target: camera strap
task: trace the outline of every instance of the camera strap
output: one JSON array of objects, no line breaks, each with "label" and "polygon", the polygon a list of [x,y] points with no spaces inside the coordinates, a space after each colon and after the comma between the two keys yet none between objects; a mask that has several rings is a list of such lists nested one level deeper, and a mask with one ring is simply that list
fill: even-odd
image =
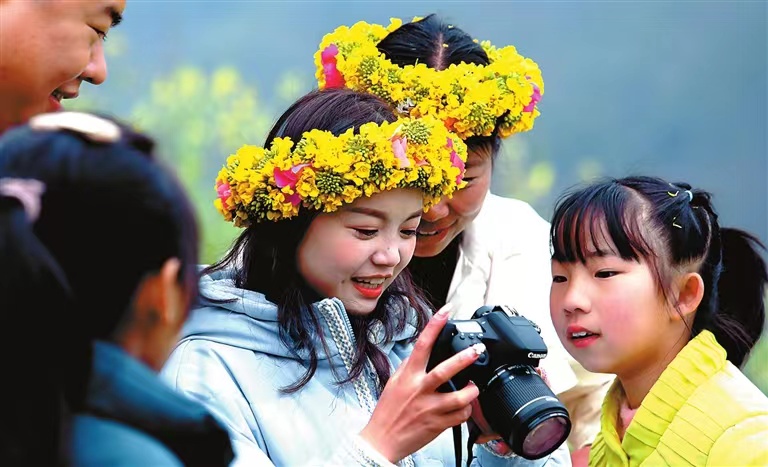
[{"label": "camera strap", "polygon": [[[461,425],[459,425],[452,427],[454,447],[455,459],[455,467],[461,467],[462,453],[462,445],[461,440],[462,434]],[[467,455],[471,455],[471,452]]]},{"label": "camera strap", "polygon": [[[467,448],[467,456],[466,467],[469,467],[474,457],[474,449],[475,442],[481,433],[479,427],[469,419],[467,422],[468,433]],[[461,425],[452,427],[454,444],[455,462],[456,467],[461,467],[462,453],[462,445],[461,441],[462,435]]]}]

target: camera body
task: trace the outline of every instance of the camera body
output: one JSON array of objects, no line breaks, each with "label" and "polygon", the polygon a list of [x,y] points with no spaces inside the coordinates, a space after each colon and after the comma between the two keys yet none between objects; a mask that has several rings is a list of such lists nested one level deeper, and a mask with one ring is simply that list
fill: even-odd
[{"label": "camera body", "polygon": [[432,368],[438,363],[478,343],[483,343],[487,350],[470,366],[455,376],[452,381],[456,389],[463,388],[471,379],[481,390],[496,378],[496,370],[502,367],[513,365],[537,367],[540,359],[547,357],[547,348],[540,334],[540,329],[533,323],[520,315],[513,309],[506,306],[483,306],[475,312],[473,319],[467,320],[448,320],[433,348],[428,368]]},{"label": "camera body", "polygon": [[567,438],[571,428],[571,422],[567,410],[535,370],[541,359],[547,357],[547,348],[536,325],[508,306],[484,306],[479,308],[470,320],[448,320],[433,347],[428,364],[428,370],[465,349],[482,342],[487,349],[475,362],[458,373],[440,390],[448,391],[462,389],[471,381],[480,389],[479,401],[483,414],[491,427],[510,447],[515,453],[527,459],[539,459],[555,451]]}]

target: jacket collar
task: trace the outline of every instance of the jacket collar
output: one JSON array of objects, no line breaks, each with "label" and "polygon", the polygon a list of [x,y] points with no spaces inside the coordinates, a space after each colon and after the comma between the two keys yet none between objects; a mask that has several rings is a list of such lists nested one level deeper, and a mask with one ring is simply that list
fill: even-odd
[{"label": "jacket collar", "polygon": [[[613,384],[604,402],[601,418],[602,431],[607,448],[627,465],[629,458],[645,459],[652,454],[659,444],[662,437],[670,426],[680,410],[699,387],[727,365],[726,351],[720,346],[711,332],[705,330],[692,339],[678,354],[662,373],[642,402],[626,431],[623,440],[619,440],[616,425],[620,402],[624,395],[618,378]],[[712,441],[705,437],[696,437],[685,440],[694,444],[700,453],[708,452]]]},{"label": "jacket collar", "polygon": [[93,364],[85,401],[85,412],[120,422],[143,431],[163,442],[187,465],[227,465],[233,456],[228,434],[203,406],[179,394],[162,382],[155,372],[123,351],[119,346],[98,340],[93,347]]}]

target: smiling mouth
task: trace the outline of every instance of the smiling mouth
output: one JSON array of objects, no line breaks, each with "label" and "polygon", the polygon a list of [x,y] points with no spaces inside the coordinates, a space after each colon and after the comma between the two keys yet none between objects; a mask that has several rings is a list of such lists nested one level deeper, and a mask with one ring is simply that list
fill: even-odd
[{"label": "smiling mouth", "polygon": [[361,278],[352,278],[352,281],[364,288],[377,289],[381,287],[384,283],[386,279],[384,278],[371,278],[367,279]]},{"label": "smiling mouth", "polygon": [[587,331],[581,331],[579,332],[575,332],[570,334],[569,337],[574,340],[579,339],[581,339],[594,336],[598,336],[598,334]]},{"label": "smiling mouth", "polygon": [[417,230],[417,237],[433,237],[444,233],[454,225],[452,224],[443,228],[427,230],[428,229]]},{"label": "smiling mouth", "polygon": [[420,237],[429,237],[434,236],[440,233],[442,231],[440,230],[437,230],[433,231],[425,232],[417,231],[417,236]]}]

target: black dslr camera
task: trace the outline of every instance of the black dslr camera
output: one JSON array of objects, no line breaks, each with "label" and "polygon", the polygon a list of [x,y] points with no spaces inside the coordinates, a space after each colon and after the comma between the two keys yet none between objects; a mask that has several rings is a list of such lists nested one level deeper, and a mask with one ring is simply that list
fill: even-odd
[{"label": "black dslr camera", "polygon": [[486,351],[473,364],[460,372],[450,380],[448,390],[462,389],[470,381],[474,382],[480,390],[479,401],[484,415],[493,430],[500,435],[515,453],[527,459],[539,459],[553,452],[565,441],[572,429],[568,411],[534,369],[547,354],[547,348],[536,325],[508,307],[496,306],[485,306],[478,309],[470,320],[449,320],[434,345],[428,366],[429,370],[441,362],[477,343],[485,343]]}]

